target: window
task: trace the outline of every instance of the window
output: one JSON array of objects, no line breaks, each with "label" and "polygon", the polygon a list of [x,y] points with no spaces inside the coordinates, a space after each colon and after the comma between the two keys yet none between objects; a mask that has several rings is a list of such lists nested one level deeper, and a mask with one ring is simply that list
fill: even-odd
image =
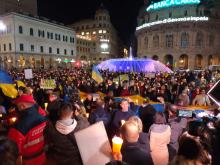
[{"label": "window", "polygon": [[188,14],[187,9],[186,11],[185,9],[184,16],[187,16]]},{"label": "window", "polygon": [[61,53],[60,52],[59,48],[57,48],[57,54]]},{"label": "window", "polygon": [[102,16],[99,16],[99,20],[102,20]]},{"label": "window", "polygon": [[0,53],[1,51],[1,44],[0,46]]},{"label": "window", "polygon": [[24,51],[24,45],[22,44],[20,44],[20,51]]},{"label": "window", "polygon": [[23,33],[23,29],[22,26],[19,26],[19,33],[22,34]]},{"label": "window", "polygon": [[195,43],[196,47],[202,47],[203,43],[203,33],[202,32],[198,32],[196,36],[196,45]]},{"label": "window", "polygon": [[51,55],[52,51],[52,48],[50,46],[49,48],[49,52]]},{"label": "window", "polygon": [[171,34],[167,35],[166,36],[166,47],[168,48],[172,48],[173,46],[173,35]]},{"label": "window", "polygon": [[172,16],[172,12],[169,12],[169,18],[173,17]]},{"label": "window", "polygon": [[181,47],[183,48],[187,48],[189,45],[189,34],[185,32],[184,31],[181,35]]},{"label": "window", "polygon": [[209,35],[209,45],[210,47],[214,46],[214,42],[215,38],[213,35]]},{"label": "window", "polygon": [[158,16],[157,14],[155,19],[158,20],[159,17]]},{"label": "window", "polygon": [[34,52],[34,45],[31,45],[31,52]]},{"label": "window", "polygon": [[71,55],[73,55],[74,54],[72,49],[71,51]]},{"label": "window", "polygon": [[53,33],[50,33],[50,38],[53,39]]},{"label": "window", "polygon": [[44,50],[43,47],[44,46],[40,46],[40,51],[42,54]]},{"label": "window", "polygon": [[50,34],[51,33],[47,32],[47,38],[50,39]]},{"label": "window", "polygon": [[65,48],[64,50],[64,54],[66,55],[67,54],[67,50]]},{"label": "window", "polygon": [[154,48],[158,48],[159,46],[159,37],[160,36],[156,35],[153,37],[153,46]]},{"label": "window", "polygon": [[145,37],[144,40],[144,47],[148,48],[148,37]]},{"label": "window", "polygon": [[12,46],[10,42],[9,44],[9,51],[13,50],[12,49]]},{"label": "window", "polygon": [[35,35],[33,33],[33,28],[30,28],[30,36],[31,36]]},{"label": "window", "polygon": [[3,47],[4,51],[6,51],[6,44],[4,44]]}]

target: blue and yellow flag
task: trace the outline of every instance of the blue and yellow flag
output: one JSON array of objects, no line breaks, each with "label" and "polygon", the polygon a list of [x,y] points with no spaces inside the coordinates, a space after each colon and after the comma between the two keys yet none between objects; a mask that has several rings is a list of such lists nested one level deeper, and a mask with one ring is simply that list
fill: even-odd
[{"label": "blue and yellow flag", "polygon": [[10,75],[4,71],[1,71],[0,69],[0,89],[1,87],[3,94],[4,92],[4,95],[12,98],[16,98],[17,94],[17,90],[16,89],[13,81]]},{"label": "blue and yellow flag", "polygon": [[100,72],[99,71],[96,66],[93,66],[92,73],[92,77],[95,81],[99,83],[103,82],[103,77],[102,77]]}]

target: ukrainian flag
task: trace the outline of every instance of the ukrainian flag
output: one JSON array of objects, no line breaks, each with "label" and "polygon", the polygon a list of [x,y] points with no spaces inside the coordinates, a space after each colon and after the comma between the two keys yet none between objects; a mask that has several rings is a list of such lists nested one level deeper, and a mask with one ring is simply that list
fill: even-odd
[{"label": "ukrainian flag", "polygon": [[103,77],[102,77],[100,72],[99,71],[96,66],[93,66],[92,73],[92,77],[95,81],[99,83],[103,82]]},{"label": "ukrainian flag", "polygon": [[4,92],[4,95],[12,98],[16,98],[17,94],[17,90],[16,89],[13,81],[10,75],[4,71],[0,70],[0,89],[1,87],[3,94]]},{"label": "ukrainian flag", "polygon": [[16,83],[18,87],[26,87],[26,86],[23,82],[19,80],[15,80]]}]

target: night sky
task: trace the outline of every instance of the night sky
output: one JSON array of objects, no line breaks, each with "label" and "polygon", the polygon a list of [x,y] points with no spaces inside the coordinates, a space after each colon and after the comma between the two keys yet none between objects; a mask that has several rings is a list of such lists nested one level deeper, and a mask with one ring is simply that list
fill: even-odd
[{"label": "night sky", "polygon": [[110,12],[111,21],[118,32],[119,36],[125,45],[129,46],[132,39],[134,35],[135,27],[136,29],[137,16],[140,8],[143,4],[144,0],[38,0],[38,12],[40,16],[43,16],[51,19],[65,24],[69,24],[83,19],[89,18],[93,18],[96,10],[100,7],[101,2],[103,3],[105,8]]}]

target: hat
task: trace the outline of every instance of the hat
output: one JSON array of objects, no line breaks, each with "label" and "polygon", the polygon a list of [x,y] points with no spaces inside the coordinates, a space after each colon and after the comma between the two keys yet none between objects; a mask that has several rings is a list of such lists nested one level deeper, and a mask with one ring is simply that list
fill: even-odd
[{"label": "hat", "polygon": [[19,98],[18,98],[13,101],[14,104],[17,104],[22,102],[29,103],[36,103],[33,97],[33,96],[26,94],[21,95]]}]

